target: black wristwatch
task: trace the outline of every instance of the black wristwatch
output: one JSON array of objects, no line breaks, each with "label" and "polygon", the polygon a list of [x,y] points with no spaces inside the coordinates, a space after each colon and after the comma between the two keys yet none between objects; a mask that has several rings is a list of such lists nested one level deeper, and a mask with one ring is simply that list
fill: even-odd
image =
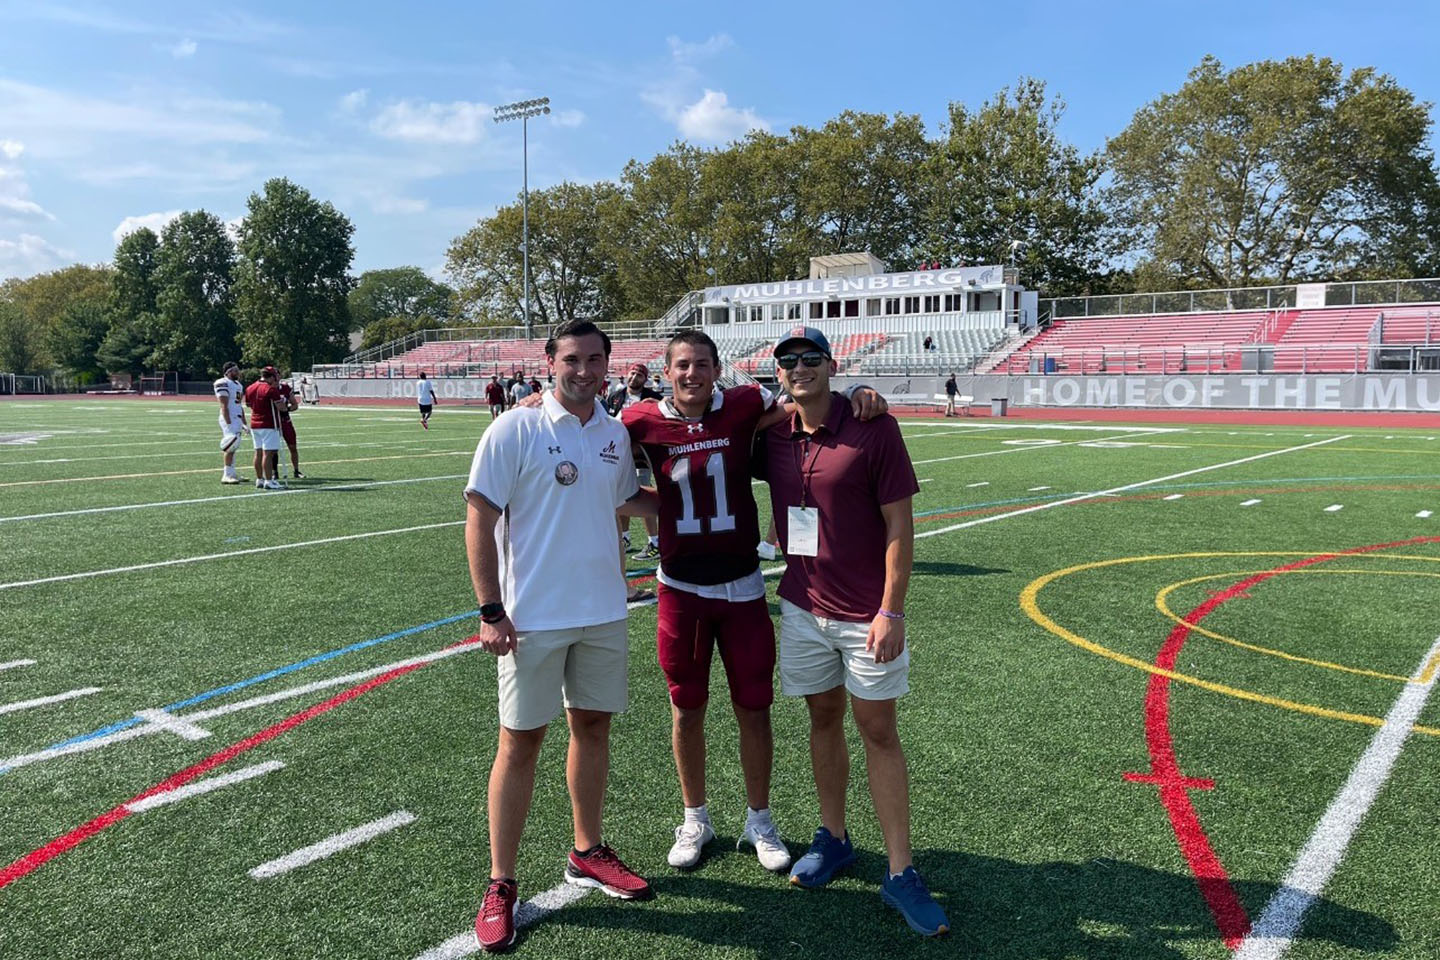
[{"label": "black wristwatch", "polygon": [[479,607],[481,620],[488,624],[492,624],[497,623],[506,617],[506,612],[503,603],[499,602],[483,604]]}]

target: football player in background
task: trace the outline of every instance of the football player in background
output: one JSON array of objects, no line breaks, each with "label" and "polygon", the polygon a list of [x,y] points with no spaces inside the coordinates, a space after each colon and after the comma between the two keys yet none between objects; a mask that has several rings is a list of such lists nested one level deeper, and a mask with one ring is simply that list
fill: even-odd
[{"label": "football player in background", "polygon": [[235,454],[246,428],[241,400],[244,389],[239,380],[239,366],[232,361],[224,365],[222,376],[213,382],[214,392],[220,406],[219,423],[222,433],[220,445],[224,460],[224,468],[222,474],[222,484],[232,485],[242,483],[243,479],[238,474],[234,465]]}]

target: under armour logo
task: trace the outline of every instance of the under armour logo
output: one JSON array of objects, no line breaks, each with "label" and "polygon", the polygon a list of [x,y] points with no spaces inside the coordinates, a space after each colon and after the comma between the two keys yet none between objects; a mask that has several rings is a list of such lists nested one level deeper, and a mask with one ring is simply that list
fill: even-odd
[{"label": "under armour logo", "polygon": [[702,433],[704,429],[703,424],[696,422],[687,424],[687,434]]},{"label": "under armour logo", "polygon": [[549,446],[547,449],[550,454],[559,454],[562,452],[562,448],[559,446]]}]

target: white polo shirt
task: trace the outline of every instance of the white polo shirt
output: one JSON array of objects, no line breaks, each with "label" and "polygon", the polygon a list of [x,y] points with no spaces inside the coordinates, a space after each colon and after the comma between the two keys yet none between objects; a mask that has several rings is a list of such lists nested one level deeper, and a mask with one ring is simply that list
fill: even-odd
[{"label": "white polo shirt", "polygon": [[587,424],[565,410],[551,391],[546,391],[541,407],[517,407],[496,418],[478,444],[465,492],[478,494],[504,515],[496,526],[502,599],[518,632],[549,630],[608,623],[625,618],[627,589],[621,572],[614,510],[635,495],[639,488],[626,427],[606,414],[598,400]]},{"label": "white polo shirt", "polygon": [[417,391],[417,400],[420,405],[434,405],[434,395],[432,382],[427,379],[417,381],[416,387]]}]

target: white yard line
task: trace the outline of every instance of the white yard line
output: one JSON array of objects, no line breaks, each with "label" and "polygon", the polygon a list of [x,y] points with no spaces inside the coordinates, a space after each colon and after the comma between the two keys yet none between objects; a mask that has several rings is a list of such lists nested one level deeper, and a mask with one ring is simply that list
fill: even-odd
[{"label": "white yard line", "polygon": [[[215,718],[264,706],[338,686],[360,682],[393,670],[423,662],[432,662],[480,649],[478,643],[464,646],[453,646],[360,671],[350,673],[212,708],[173,716],[193,725]],[[0,769],[12,769],[75,754],[88,752],[167,730],[165,726],[147,723],[93,739],[80,741],[65,746],[53,747],[32,753],[0,759]]]},{"label": "white yard line", "polygon": [[0,590],[11,589],[168,567],[299,548],[387,536],[463,525],[465,521],[459,520],[325,538],[307,541],[253,548],[112,568],[103,569],[0,584]]},{"label": "white yard line", "polygon": [[1440,662],[1440,640],[1438,636],[1418,669],[1402,691],[1343,786],[1318,823],[1283,882],[1233,956],[1235,960],[1277,960],[1286,953],[1300,929],[1308,909],[1319,898],[1344,857],[1349,844],[1390,775],[1413,726],[1435,686]]},{"label": "white yard line", "polygon": [[1429,519],[1432,515],[1432,511],[1426,510],[1420,510],[1415,516],[1421,519]]},{"label": "white yard line", "polygon": [[[520,903],[516,918],[517,929],[530,926],[552,913],[584,897],[591,889],[562,883]],[[475,954],[481,950],[473,929],[451,937],[441,943],[417,956],[414,960],[455,960]]]},{"label": "white yard line", "polygon": [[249,871],[249,876],[257,881],[281,875],[356,846],[415,821],[415,815],[405,810],[401,810],[387,816],[334,835],[315,843],[259,865]]},{"label": "white yard line", "polygon": [[[936,536],[1005,519],[1076,503],[1102,496],[1106,496],[1186,477],[1256,461],[1271,457],[1313,448],[1350,438],[1350,435],[1340,435],[1319,441],[1263,453],[1112,488],[1094,493],[1086,493],[1067,498],[963,522],[945,527],[916,534],[916,539]],[[1024,449],[1052,449],[1048,447]]]},{"label": "white yard line", "polygon": [[1172,501],[1177,500],[1183,498],[1184,495],[1178,493],[1165,496],[1166,497],[1161,498],[1166,501]]},{"label": "white yard line", "polygon": [[[206,450],[189,451],[153,452],[93,457],[69,457],[20,461],[12,461],[0,460],[0,467],[65,463],[80,463],[126,459],[155,460],[165,458],[190,457],[188,458],[214,457],[216,450],[215,444],[211,443]],[[383,447],[393,449],[402,449],[418,447],[418,443],[377,441],[356,443],[316,441],[305,443],[304,450],[309,451],[321,448],[360,448]]]},{"label": "white yard line", "polygon": [[1261,499],[1248,499],[1240,503],[1240,507],[1247,507],[1255,505],[1261,503]]},{"label": "white yard line", "polygon": [[0,663],[0,671],[28,666],[35,665],[36,661],[32,659],[19,659],[17,660]]},{"label": "white yard line", "polygon": [[284,768],[283,761],[273,760],[239,769],[227,774],[203,779],[129,803],[125,808],[132,813],[142,813],[163,806],[230,786]]},{"label": "white yard line", "polygon": [[76,689],[59,694],[6,704],[0,706],[0,714],[6,714],[44,706],[98,693],[103,688],[89,687]]},{"label": "white yard line", "polygon": [[158,708],[136,710],[133,716],[158,728],[171,732],[188,742],[210,737],[212,732],[197,725]]},{"label": "white yard line", "polygon": [[442,480],[464,479],[469,474],[456,474],[417,478],[311,487],[291,488],[281,491],[267,491],[175,500],[78,509],[16,516],[0,516],[0,523],[34,520],[155,508],[161,508],[257,498],[271,499],[288,494],[316,493],[326,491],[348,491],[395,485],[405,485]]},{"label": "white yard line", "polygon": [[[1003,449],[913,461],[912,465],[919,465],[981,457],[1019,453],[1036,450],[1050,450],[1097,442],[1092,439],[1053,443],[1043,442],[1036,442],[1032,445],[1013,447]],[[1099,439],[1106,441],[1122,440],[1127,438],[1152,435],[1148,432],[1138,432],[1133,431]]]},{"label": "white yard line", "polygon": [[1326,507],[1324,512],[1337,512],[1343,509],[1343,504],[1333,504]]},{"label": "white yard line", "polygon": [[[0,482],[0,488],[129,479],[214,473],[215,467],[208,467],[184,470],[154,471],[117,475],[110,475]],[[445,456],[473,456],[473,447],[462,450],[421,453],[410,453],[388,456],[353,458],[325,460],[307,460],[303,466],[372,462],[402,459],[421,459]]]}]

